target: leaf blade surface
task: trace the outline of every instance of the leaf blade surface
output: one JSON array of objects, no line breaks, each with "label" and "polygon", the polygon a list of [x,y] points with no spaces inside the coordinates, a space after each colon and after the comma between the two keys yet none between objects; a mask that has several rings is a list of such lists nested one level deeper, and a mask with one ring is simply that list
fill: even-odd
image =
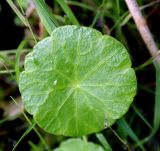
[{"label": "leaf blade surface", "polygon": [[19,87],[26,110],[31,114],[33,114],[34,118],[41,127],[48,132],[55,134],[59,134],[69,136],[81,136],[100,131],[106,126],[111,126],[115,121],[126,113],[133,100],[136,90],[136,79],[134,71],[131,67],[131,62],[126,49],[120,42],[109,36],[102,36],[102,34],[96,30],[86,27],[72,26],[68,25],[56,29],[52,32],[51,36],[41,41],[35,46],[33,51],[27,55],[25,62],[25,71],[22,72],[20,76],[20,82]]}]

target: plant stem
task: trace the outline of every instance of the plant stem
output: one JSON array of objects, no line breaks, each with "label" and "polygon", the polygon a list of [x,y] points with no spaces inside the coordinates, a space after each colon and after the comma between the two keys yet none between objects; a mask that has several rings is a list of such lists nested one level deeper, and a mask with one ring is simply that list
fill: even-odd
[{"label": "plant stem", "polygon": [[149,29],[147,25],[146,21],[142,15],[142,14],[138,5],[136,1],[137,0],[125,0],[126,3],[136,25],[138,30],[139,31],[142,38],[152,57],[157,57],[156,59],[156,61],[157,61],[159,65],[160,63],[160,57],[158,57],[157,58],[158,49],[155,42]]},{"label": "plant stem", "polygon": [[[23,23],[26,27],[28,27],[32,35],[35,42],[36,44],[37,42],[37,41],[31,27],[27,18],[24,16],[23,15],[16,6],[13,2],[12,0],[6,0],[10,6],[13,10]],[[22,8],[21,5],[20,7]],[[23,12],[24,14],[24,11]]]},{"label": "plant stem", "polygon": [[156,71],[156,88],[155,101],[154,114],[153,129],[150,133],[150,135],[143,139],[140,143],[141,144],[148,142],[156,133],[160,125],[160,114],[159,110],[160,104],[160,97],[159,93],[160,87],[160,77],[159,79],[160,71],[160,54],[157,47],[155,42],[147,25],[146,21],[142,15],[138,5],[136,1],[137,0],[125,0],[126,3],[133,18],[139,31],[141,36],[149,51],[152,57],[155,58],[154,64]]}]

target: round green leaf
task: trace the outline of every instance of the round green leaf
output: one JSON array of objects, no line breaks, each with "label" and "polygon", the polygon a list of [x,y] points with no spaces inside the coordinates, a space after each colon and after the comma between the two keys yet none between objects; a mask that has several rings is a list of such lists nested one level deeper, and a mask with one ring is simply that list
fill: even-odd
[{"label": "round green leaf", "polygon": [[25,60],[25,70],[20,74],[19,87],[26,110],[31,114],[33,114],[35,120],[38,124],[41,127],[49,133],[58,134],[69,136],[79,136],[88,134],[102,130],[105,127],[111,126],[115,121],[126,113],[133,100],[136,90],[136,78],[134,70],[131,67],[131,62],[127,51],[123,45],[112,37],[105,35],[103,36],[101,33],[94,29],[86,27],[70,26],[69,25],[58,28],[53,31],[51,36],[46,38],[38,43],[34,48],[33,52],[28,54]]},{"label": "round green leaf", "polygon": [[70,139],[66,141],[61,144],[59,148],[58,148],[53,151],[104,151],[104,149],[100,146],[96,144],[85,142],[80,139]]}]

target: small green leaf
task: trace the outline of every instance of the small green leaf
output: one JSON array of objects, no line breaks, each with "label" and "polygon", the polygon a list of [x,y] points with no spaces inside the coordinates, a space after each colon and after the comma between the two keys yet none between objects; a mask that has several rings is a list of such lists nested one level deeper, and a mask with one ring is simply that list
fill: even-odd
[{"label": "small green leaf", "polygon": [[70,139],[66,141],[61,144],[59,148],[58,148],[53,151],[104,151],[104,149],[100,146],[96,144],[85,142],[80,139]]},{"label": "small green leaf", "polygon": [[33,114],[34,118],[38,125],[48,132],[55,134],[70,136],[81,136],[100,131],[106,127],[111,126],[115,121],[117,119],[123,116],[127,111],[135,96],[136,88],[136,78],[134,70],[131,67],[131,62],[127,51],[123,45],[112,37],[104,35],[94,29],[86,27],[71,26],[67,26],[59,27],[52,32],[51,36],[39,42],[34,48],[33,52],[28,54],[25,60],[25,70],[20,74],[19,87],[26,110],[31,114]]}]

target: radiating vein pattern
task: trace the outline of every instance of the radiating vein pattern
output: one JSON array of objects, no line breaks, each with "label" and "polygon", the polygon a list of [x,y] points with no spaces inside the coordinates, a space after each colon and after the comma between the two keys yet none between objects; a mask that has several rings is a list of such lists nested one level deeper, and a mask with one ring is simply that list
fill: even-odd
[{"label": "radiating vein pattern", "polygon": [[112,37],[102,34],[93,28],[73,26],[67,25],[69,26],[63,26],[56,29],[52,32],[51,36],[44,39],[35,46],[32,52],[27,55],[25,61],[25,70],[20,74],[19,87],[26,110],[33,116],[38,125],[48,132],[58,135],[73,136],[80,136],[90,134],[104,129],[104,124],[107,126],[111,126],[115,121],[126,113],[131,103],[136,92],[136,78],[134,70],[131,67],[131,62],[127,51],[123,45]]}]

